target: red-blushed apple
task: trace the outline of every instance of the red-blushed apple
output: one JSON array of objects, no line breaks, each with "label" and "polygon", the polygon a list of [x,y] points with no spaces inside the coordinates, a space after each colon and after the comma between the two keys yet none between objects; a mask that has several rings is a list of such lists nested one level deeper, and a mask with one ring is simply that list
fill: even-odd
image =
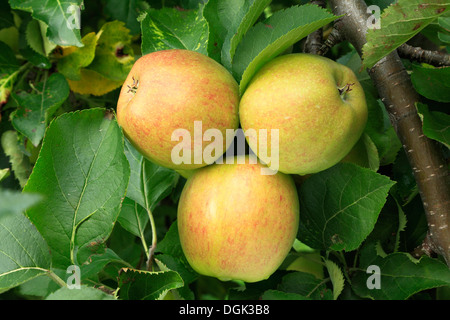
[{"label": "red-blushed apple", "polygon": [[[299,202],[297,192],[292,177],[279,172],[273,175],[265,175],[260,173],[264,166],[260,162],[250,161],[249,156],[236,156],[233,164],[216,164],[199,169],[188,179],[184,187],[179,201],[177,221],[182,249],[192,268],[201,274],[214,277],[224,281],[231,280],[241,280],[247,282],[256,282],[266,279],[277,270],[291,249],[297,234],[299,219]],[[239,165],[244,157],[245,163]]]},{"label": "red-blushed apple", "polygon": [[[368,114],[364,92],[354,73],[347,67],[327,58],[316,55],[298,53],[283,55],[272,60],[262,67],[252,79],[241,98],[239,110],[241,125],[244,131],[251,128],[258,134],[254,137],[247,136],[249,146],[265,164],[271,165],[267,154],[278,154],[278,170],[284,173],[306,175],[324,170],[336,164],[346,156],[359,139],[366,125]],[[275,145],[271,143],[271,131],[278,129],[279,142]],[[257,133],[262,130],[267,130],[267,137]],[[261,150],[260,146],[268,146]]]},{"label": "red-blushed apple", "polygon": [[[220,142],[203,135],[212,130],[225,138],[227,129],[237,129],[239,125],[238,109],[239,97],[238,85],[230,73],[221,65],[212,59],[200,53],[188,50],[173,49],[154,52],[144,55],[136,61],[122,87],[117,105],[117,120],[127,138],[146,158],[164,167],[179,170],[192,170],[211,163],[225,152],[230,142],[223,138]],[[214,142],[219,148],[209,148],[209,162],[205,161],[203,149]]]}]

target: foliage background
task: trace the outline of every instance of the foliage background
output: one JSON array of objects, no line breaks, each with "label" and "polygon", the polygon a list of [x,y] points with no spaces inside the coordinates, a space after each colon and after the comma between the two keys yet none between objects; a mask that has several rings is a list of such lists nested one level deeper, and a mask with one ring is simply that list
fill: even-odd
[{"label": "foliage background", "polygon": [[[144,1],[134,0],[72,1],[81,7],[81,29],[68,29],[65,22],[77,23],[67,1],[47,1],[44,7],[40,1],[1,0],[0,5],[0,83],[1,117],[0,182],[0,299],[217,299],[448,299],[449,270],[440,256],[414,258],[409,254],[424,241],[427,230],[427,222],[411,169],[378,95],[355,49],[346,41],[333,46],[326,56],[352,68],[365,89],[369,111],[369,122],[359,145],[361,158],[341,163],[304,181],[296,177],[301,203],[301,223],[297,242],[279,270],[268,280],[253,284],[236,281],[224,282],[195,273],[184,258],[176,229],[176,211],[179,195],[186,180],[176,172],[158,166],[143,158],[124,138],[113,116],[120,88],[134,61],[143,54],[162,49],[181,48],[199,51],[219,61],[236,77],[242,93],[251,76],[266,62],[280,54],[303,51],[306,36],[321,27],[328,36],[335,18],[329,11],[306,5],[308,1],[218,1],[212,0]],[[426,135],[437,141],[448,156],[448,89],[448,67],[439,68],[403,59],[423,103],[418,106]],[[389,35],[390,28],[382,27],[380,39],[375,35],[366,52],[367,61],[376,61],[403,42],[417,43],[429,49],[447,51],[450,37],[449,19],[445,14],[425,12],[414,19],[426,20],[422,28],[411,31],[406,18],[392,10],[398,30],[408,27],[408,38],[398,39]],[[74,264],[81,268],[82,291],[66,289],[67,267]],[[366,268],[371,265],[381,266],[381,290],[368,290]],[[151,240],[156,234],[158,242],[150,271],[145,271]],[[392,1],[365,1],[388,10]],[[378,49],[384,38],[391,40],[390,48]],[[449,10],[444,1],[435,1],[436,5]],[[398,1],[409,15],[407,1]],[[153,233],[148,213],[152,213]]]}]

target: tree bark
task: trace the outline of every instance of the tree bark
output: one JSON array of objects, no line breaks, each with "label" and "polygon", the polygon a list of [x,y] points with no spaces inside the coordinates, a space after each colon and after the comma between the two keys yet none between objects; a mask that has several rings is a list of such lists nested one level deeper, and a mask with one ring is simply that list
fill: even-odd
[{"label": "tree bark", "polygon": [[[319,51],[322,46],[323,36],[323,28],[319,28],[319,29],[315,31],[308,35],[308,36],[305,43],[304,50],[305,53],[318,54]],[[324,8],[326,4],[324,0],[311,0],[311,4]]]},{"label": "tree bark", "polygon": [[401,45],[398,49],[398,54],[399,52],[400,57],[419,62],[423,62],[437,67],[450,66],[450,55],[439,51],[425,50],[420,47],[415,47],[405,43]]},{"label": "tree bark", "polygon": [[[450,268],[450,188],[449,173],[445,159],[437,142],[426,137],[423,132],[421,119],[418,115],[415,104],[420,101],[420,97],[414,89],[409,76],[396,50],[382,59],[373,67],[368,72],[387,110],[392,124],[405,150],[413,170],[428,222],[428,236],[432,243],[433,251],[443,256]],[[331,7],[335,15],[346,15],[337,21],[336,26],[343,35],[355,48],[362,57],[362,46],[366,43],[367,23],[368,15],[366,2],[362,0],[330,0]]]}]

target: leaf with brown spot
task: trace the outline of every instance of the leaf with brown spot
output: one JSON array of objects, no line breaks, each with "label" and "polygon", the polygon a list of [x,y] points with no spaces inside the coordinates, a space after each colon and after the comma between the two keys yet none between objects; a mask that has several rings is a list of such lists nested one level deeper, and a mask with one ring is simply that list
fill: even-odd
[{"label": "leaf with brown spot", "polygon": [[385,56],[413,37],[430,24],[446,12],[450,6],[450,2],[446,0],[428,0],[426,4],[421,0],[400,0],[396,3],[386,8],[383,12],[380,19],[381,29],[369,29],[367,33],[367,42],[363,48],[363,62],[365,67],[370,68]]}]

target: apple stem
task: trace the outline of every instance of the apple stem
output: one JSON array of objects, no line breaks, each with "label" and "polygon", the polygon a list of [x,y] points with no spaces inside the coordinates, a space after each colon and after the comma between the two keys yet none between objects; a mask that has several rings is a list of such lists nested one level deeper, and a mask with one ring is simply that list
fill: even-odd
[{"label": "apple stem", "polygon": [[351,87],[356,84],[354,83],[347,83],[344,87],[340,88],[338,88],[339,93],[342,99],[345,99],[346,92],[347,93],[349,92],[352,91]]},{"label": "apple stem", "polygon": [[139,86],[139,80],[136,80],[133,75],[132,78],[133,82],[131,86],[129,85],[127,85],[128,89],[127,93],[132,92],[134,94],[135,94]]}]

